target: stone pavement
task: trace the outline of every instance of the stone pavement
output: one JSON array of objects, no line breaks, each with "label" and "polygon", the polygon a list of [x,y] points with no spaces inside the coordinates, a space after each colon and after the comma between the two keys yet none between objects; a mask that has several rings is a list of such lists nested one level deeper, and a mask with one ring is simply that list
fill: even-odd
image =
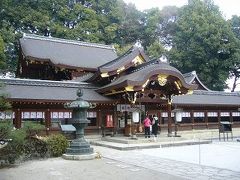
[{"label": "stone pavement", "polygon": [[[224,180],[228,179],[235,180],[240,180],[240,169],[238,172],[225,169],[206,166],[178,161],[155,156],[159,149],[150,149],[154,152],[147,154],[142,152],[143,150],[121,151],[99,146],[93,146],[94,150],[102,155],[102,159],[97,159],[85,161],[77,161],[65,160],[61,158],[55,158],[31,161],[19,165],[11,168],[0,169],[0,180],[16,180],[20,179],[29,180],[47,180],[45,179],[52,180],[94,180],[99,179],[110,180],[114,179],[119,180],[137,180],[141,179],[178,180],[186,179],[205,180]],[[211,147],[211,144],[206,145]],[[175,146],[170,148],[176,148]]]},{"label": "stone pavement", "polygon": [[[148,138],[144,138],[144,134],[139,134],[137,135],[137,139],[120,135],[117,135],[113,137],[109,136],[103,137],[102,139],[99,135],[96,139],[91,139],[90,137],[86,137],[92,145],[94,145],[106,147],[121,150],[131,150],[138,149],[157,148],[165,147],[178,146],[188,145],[201,144],[208,144],[212,142],[214,140],[218,140],[219,138],[219,134],[217,129],[210,129],[208,130],[200,130],[182,131],[178,132],[179,137],[169,137],[168,138],[166,130],[165,132],[161,132],[159,136],[155,139],[152,135],[148,140]],[[234,128],[233,131],[233,139],[240,138],[240,128]],[[230,141],[232,140],[230,135],[229,133],[228,140]],[[223,136],[221,133],[221,141],[224,141]],[[225,140],[227,141],[226,137]]]},{"label": "stone pavement", "polygon": [[[42,180],[79,180],[92,180],[99,179],[110,180],[114,179],[118,180],[127,179],[135,180],[144,179],[162,179],[173,180],[190,179],[203,180],[208,179],[225,180],[227,179],[236,180],[240,179],[240,170],[232,170],[224,168],[219,168],[212,166],[201,165],[172,159],[168,156],[158,156],[162,149],[170,150],[170,155],[174,149],[179,147],[162,148],[158,145],[158,148],[150,149],[138,148],[134,150],[122,151],[116,149],[93,145],[94,151],[101,155],[102,159],[97,159],[86,161],[77,161],[65,160],[61,158],[55,158],[31,161],[19,165],[11,168],[0,169],[0,180],[16,180],[20,179],[29,180],[33,180],[37,179]],[[133,140],[128,137],[119,136],[115,137],[115,141],[122,141],[120,142],[105,141],[113,146],[116,144],[127,146],[134,146],[138,145],[150,148],[152,144],[172,144],[186,145],[190,142],[195,141],[195,142],[218,139],[218,131],[214,130],[215,131],[198,131],[180,132],[182,137],[167,137],[163,131],[155,143],[153,138],[149,140],[142,137],[137,140]],[[235,141],[229,141],[229,143],[237,143],[234,153],[229,147],[228,154],[238,158],[240,163],[239,155],[234,154],[240,152],[240,145]],[[216,153],[214,149],[218,148],[221,149],[221,146],[215,146],[213,142],[212,144],[205,144],[200,146],[213,146],[212,154]],[[234,129],[234,133],[235,139],[240,137],[240,129]],[[100,136],[92,137],[88,136],[87,138],[91,141],[99,141]],[[185,153],[185,148],[178,156],[185,156],[189,157],[189,153]],[[213,161],[218,159],[216,154],[216,157],[210,160]],[[226,147],[224,143],[222,147]],[[190,146],[182,146],[183,148]]]},{"label": "stone pavement", "polygon": [[[102,154],[104,158],[110,159],[124,163],[157,171],[161,173],[166,173],[187,179],[223,179],[240,179],[240,171],[234,171],[227,169],[208,166],[173,160],[166,158],[154,156],[154,153],[158,153],[158,149],[165,147],[190,145],[197,144],[209,144],[213,141],[218,140],[219,137],[218,130],[194,130],[192,131],[184,131],[177,133],[182,135],[179,137],[167,137],[167,132],[163,133],[156,139],[151,138],[147,139],[141,136],[136,140],[126,137],[121,136],[104,138],[100,140],[95,141],[91,141],[95,146],[95,150]],[[240,138],[240,129],[236,127],[233,131],[233,141],[230,137],[228,142],[236,142],[236,139]],[[153,154],[141,153],[141,149],[147,149],[149,148],[157,148],[154,150],[152,150]],[[120,150],[132,150],[130,151],[118,151]],[[240,150],[240,146],[238,146],[239,152]],[[113,150],[109,150],[110,147]],[[223,139],[220,140],[223,142]],[[217,161],[217,158],[214,159]],[[188,156],[187,154],[184,155]]]},{"label": "stone pavement", "polygon": [[166,173],[153,170],[147,169],[143,167],[133,165],[119,161],[112,160],[112,159],[105,158],[83,161],[66,160],[62,158],[52,158],[48,159],[29,161],[14,167],[8,168],[0,169],[0,180],[20,180],[18,179],[27,180],[89,180],[129,180],[150,179],[158,180],[156,179],[173,180],[182,180],[185,179],[174,175],[170,175]]},{"label": "stone pavement", "polygon": [[[108,148],[97,146],[95,146],[94,149],[102,154],[103,157],[115,161],[124,163],[129,165],[133,165],[139,167],[157,171],[160,173],[165,173],[187,179],[205,180],[208,179],[224,180],[228,179],[235,180],[240,180],[240,169],[239,172],[224,169],[201,165],[190,163],[172,160],[164,158],[158,157],[153,154],[150,154],[142,153],[141,150],[125,151],[121,151],[113,149],[110,152]],[[153,152],[158,153],[156,148]]]}]

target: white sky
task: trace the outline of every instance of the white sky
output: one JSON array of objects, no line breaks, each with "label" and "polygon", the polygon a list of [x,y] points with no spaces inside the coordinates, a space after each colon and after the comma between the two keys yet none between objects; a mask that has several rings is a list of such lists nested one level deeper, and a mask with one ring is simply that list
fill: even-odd
[{"label": "white sky", "polygon": [[[143,11],[141,10],[149,9],[155,7],[159,7],[159,9],[161,9],[165,6],[175,6],[180,7],[187,4],[188,0],[123,0],[127,3],[134,3],[137,9]],[[238,0],[214,0],[214,3],[219,6],[219,8],[222,13],[223,17],[225,17],[225,19],[229,19],[233,16],[231,15],[236,15],[240,16],[240,1]],[[233,83],[232,79],[228,79],[230,80],[227,80],[227,83],[231,88]],[[240,84],[238,84],[236,90],[234,91],[240,91]],[[228,89],[224,90],[227,91],[231,91]],[[240,83],[240,80],[238,80],[238,83]]]},{"label": "white sky", "polygon": [[[127,3],[132,3],[140,10],[149,9],[153,7],[158,7],[161,9],[165,6],[174,5],[178,7],[182,6],[187,4],[188,0],[123,0]],[[232,15],[236,15],[240,16],[240,1],[238,0],[214,0],[214,3],[219,6],[220,10],[225,18],[229,19]]]}]

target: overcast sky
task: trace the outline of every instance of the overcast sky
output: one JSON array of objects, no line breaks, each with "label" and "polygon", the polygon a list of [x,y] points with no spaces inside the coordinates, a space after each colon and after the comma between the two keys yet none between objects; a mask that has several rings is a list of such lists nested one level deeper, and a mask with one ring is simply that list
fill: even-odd
[{"label": "overcast sky", "polygon": [[[174,5],[178,7],[182,6],[187,4],[188,0],[123,0],[127,3],[131,2],[132,3],[140,10],[148,9],[154,7],[159,7],[161,10],[163,6]],[[240,1],[238,0],[214,0],[215,4],[219,6],[221,11],[226,19],[232,18],[231,17],[232,15],[236,15],[240,16]]]}]

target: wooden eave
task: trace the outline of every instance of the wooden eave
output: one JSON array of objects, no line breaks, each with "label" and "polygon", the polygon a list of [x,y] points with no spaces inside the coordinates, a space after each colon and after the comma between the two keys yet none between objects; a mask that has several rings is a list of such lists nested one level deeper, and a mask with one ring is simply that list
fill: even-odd
[{"label": "wooden eave", "polygon": [[144,62],[150,61],[149,60],[149,59],[145,54],[143,50],[143,49],[135,47],[131,47],[126,53],[112,61],[103,65],[99,67],[99,72],[101,73],[114,72],[118,69],[124,66],[125,68],[126,69],[130,67],[136,66],[135,65],[135,63],[131,62],[137,57],[138,57]]},{"label": "wooden eave", "polygon": [[[119,91],[119,90],[123,91],[125,88],[126,87],[130,86],[134,88],[132,89],[135,91],[140,91],[141,88],[142,90],[142,86],[148,79],[151,80],[155,79],[158,74],[165,74],[169,76],[169,79],[171,76],[176,78],[181,81],[181,83],[186,90],[193,90],[197,88],[197,85],[193,85],[189,84],[186,83],[183,77],[180,73],[168,70],[158,69],[157,70],[153,70],[147,73],[148,72],[146,72],[139,77],[139,79],[135,80],[131,80],[131,78],[128,79],[129,76],[128,75],[124,76],[126,77],[125,80],[119,82],[111,85],[110,83],[108,86],[98,89],[97,92],[107,94],[114,91]],[[138,76],[137,74],[136,76]]]},{"label": "wooden eave", "polygon": [[[220,105],[221,104],[217,104],[211,103],[213,104],[206,104],[208,105],[204,104],[193,104],[189,103],[187,104],[183,104],[179,103],[178,105],[177,103],[177,106],[182,107],[207,107],[205,108],[210,107],[219,107],[224,108],[222,107],[231,108],[229,107],[234,108],[236,108],[237,111],[239,107],[239,105],[228,104],[224,104]],[[174,102],[173,105],[175,104]]]},{"label": "wooden eave", "polygon": [[28,60],[37,61],[41,64],[49,64],[53,66],[54,67],[63,68],[71,70],[75,70],[80,71],[78,70],[85,71],[97,71],[97,68],[90,68],[82,67],[72,66],[64,64],[57,64],[51,63],[53,62],[49,59],[42,59],[34,57],[28,56],[26,57],[24,57]]},{"label": "wooden eave", "polygon": [[129,58],[126,62],[120,63],[119,62],[118,66],[115,66],[107,68],[99,68],[99,72],[102,73],[111,73],[113,75],[117,74],[117,70],[122,67],[125,67],[125,71],[126,70],[131,67],[135,67],[136,65],[136,64],[132,62],[136,57],[137,57],[141,58],[143,62],[147,62],[146,61],[142,55],[140,54],[142,53],[135,53],[137,54],[132,57],[129,57]]},{"label": "wooden eave", "polygon": [[[28,104],[26,103],[37,104],[65,104],[67,102],[74,101],[72,100],[56,100],[40,99],[16,99],[8,98],[7,100],[11,103],[24,103]],[[115,100],[111,100],[113,101],[90,101],[88,102],[95,103],[101,103],[110,104],[118,102]]]},{"label": "wooden eave", "polygon": [[[134,49],[133,48],[135,47],[133,47],[126,52],[126,53],[112,61],[105,64],[99,67],[98,66],[98,71],[96,72],[94,76],[87,80],[87,82],[92,82],[98,80],[99,80],[113,76],[123,73],[127,70],[132,67],[136,67],[136,64],[133,62],[132,61],[139,56],[139,58],[144,62],[142,63],[149,61],[149,59],[146,55],[143,50],[138,48]],[[106,77],[102,77],[101,75],[106,73],[107,75]],[[118,70],[123,67],[125,69],[119,72]],[[112,64],[110,68],[106,66],[110,64]],[[131,51],[133,52],[130,52]]]}]

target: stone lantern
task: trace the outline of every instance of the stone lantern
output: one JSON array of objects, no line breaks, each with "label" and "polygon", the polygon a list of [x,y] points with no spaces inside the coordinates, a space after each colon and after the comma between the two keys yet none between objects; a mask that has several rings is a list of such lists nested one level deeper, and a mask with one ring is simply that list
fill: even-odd
[{"label": "stone lantern", "polygon": [[87,109],[89,109],[91,105],[89,105],[91,104],[80,97],[84,94],[83,93],[82,89],[78,89],[77,94],[78,98],[75,101],[68,103],[65,104],[65,108],[70,109],[72,109],[72,117],[69,121],[76,129],[76,139],[75,139],[70,143],[70,147],[66,149],[66,154],[63,154],[63,158],[66,159],[76,160],[93,159],[95,158],[95,153],[93,152],[93,148],[91,148],[89,143],[85,140],[84,135],[84,129],[90,121],[88,120],[87,119]]}]

